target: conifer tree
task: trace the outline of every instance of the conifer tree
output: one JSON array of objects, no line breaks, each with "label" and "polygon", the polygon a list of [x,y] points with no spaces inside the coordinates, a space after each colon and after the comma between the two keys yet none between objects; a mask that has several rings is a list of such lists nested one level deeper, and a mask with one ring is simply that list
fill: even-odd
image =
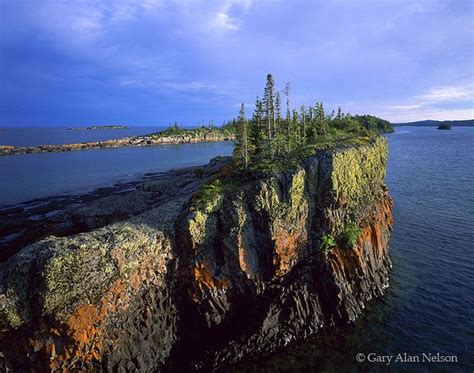
[{"label": "conifer tree", "polygon": [[280,132],[281,120],[281,100],[280,93],[277,91],[275,99],[275,115],[274,132],[276,136],[277,132]]},{"label": "conifer tree", "polygon": [[249,146],[254,154],[258,156],[262,151],[263,145],[265,140],[264,117],[263,102],[257,97],[256,100],[255,107],[252,119],[252,124],[250,128],[249,135]]},{"label": "conifer tree", "polygon": [[274,80],[272,75],[268,73],[266,80],[266,84],[264,92],[263,104],[265,109],[265,118],[267,123],[268,137],[268,143],[271,148],[271,140],[273,136],[274,114],[275,116],[274,109]]},{"label": "conifer tree", "polygon": [[306,109],[305,105],[301,105],[300,109],[301,123],[301,138],[304,143],[306,140],[306,119],[307,121],[306,114]]},{"label": "conifer tree", "polygon": [[293,109],[292,112],[292,116],[290,136],[289,140],[290,144],[290,150],[295,148],[299,142],[300,136],[299,120],[299,116],[297,110]]},{"label": "conifer tree", "polygon": [[286,99],[286,118],[287,134],[287,139],[286,143],[288,144],[287,147],[287,151],[289,151],[289,145],[291,126],[291,121],[290,102],[289,98],[290,88],[290,83],[287,82],[285,86],[284,92]]},{"label": "conifer tree", "polygon": [[244,166],[244,170],[247,170],[248,166],[248,130],[247,121],[245,117],[245,108],[243,102],[240,108],[238,121],[239,131],[238,141],[239,141],[240,152],[239,152]]},{"label": "conifer tree", "polygon": [[324,111],[323,103],[317,103],[316,106],[315,114],[316,120],[316,127],[318,134],[325,135],[327,131],[327,126],[326,119]]}]

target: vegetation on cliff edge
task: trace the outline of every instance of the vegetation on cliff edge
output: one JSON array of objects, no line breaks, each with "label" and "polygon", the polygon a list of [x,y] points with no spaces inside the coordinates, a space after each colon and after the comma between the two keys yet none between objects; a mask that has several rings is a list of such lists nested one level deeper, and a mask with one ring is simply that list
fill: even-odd
[{"label": "vegetation on cliff edge", "polygon": [[[342,145],[356,145],[367,144],[381,133],[394,131],[389,121],[369,115],[353,115],[342,112],[340,107],[337,112],[326,113],[322,102],[317,102],[312,106],[307,107],[302,105],[298,111],[290,106],[290,86],[288,82],[281,92],[275,89],[275,83],[272,75],[268,73],[262,99],[257,97],[251,118],[247,119],[245,105],[241,104],[238,117],[226,123],[222,128],[212,127],[204,127],[199,129],[185,130],[175,124],[165,131],[161,132],[159,136],[172,136],[185,134],[191,131],[219,131],[235,136],[235,145],[233,155],[233,165],[226,167],[226,171],[204,186],[196,199],[197,204],[205,203],[213,194],[233,189],[247,179],[253,179],[280,171],[297,167],[302,160],[313,155],[318,151]],[[216,178],[221,180],[221,185],[233,185],[229,188],[217,187]],[[285,97],[282,101],[281,93]]]}]

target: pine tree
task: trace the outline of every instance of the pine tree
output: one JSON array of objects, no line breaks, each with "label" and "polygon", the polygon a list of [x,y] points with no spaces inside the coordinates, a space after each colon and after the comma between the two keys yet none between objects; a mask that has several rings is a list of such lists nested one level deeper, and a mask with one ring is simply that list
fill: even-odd
[{"label": "pine tree", "polygon": [[276,136],[277,132],[280,132],[281,120],[282,119],[281,114],[281,100],[280,93],[278,92],[276,93],[275,102],[275,117],[276,117],[274,125],[274,132]]},{"label": "pine tree", "polygon": [[296,148],[299,142],[300,137],[299,120],[299,116],[297,110],[293,109],[292,112],[291,129],[290,127],[289,137],[290,151],[295,148]]},{"label": "pine tree", "polygon": [[291,132],[291,121],[290,102],[289,98],[290,88],[290,83],[287,82],[285,86],[284,93],[286,97],[286,116],[287,136],[287,150],[289,153],[290,130]]},{"label": "pine tree", "polygon": [[342,117],[343,115],[340,107],[338,107],[338,109],[336,119],[342,119]]},{"label": "pine tree", "polygon": [[327,123],[324,111],[323,103],[316,103],[315,113],[316,121],[316,129],[317,133],[321,135],[325,135],[327,132]]},{"label": "pine tree", "polygon": [[248,167],[248,157],[249,153],[248,148],[249,143],[248,138],[248,128],[247,121],[245,117],[245,108],[243,102],[240,108],[238,120],[238,130],[237,143],[235,152],[237,157],[241,159],[245,171]]},{"label": "pine tree", "polygon": [[263,148],[265,139],[264,116],[263,103],[257,96],[251,125],[249,133],[249,148],[251,149],[251,153],[255,154],[257,156],[261,153]]},{"label": "pine tree", "polygon": [[268,137],[268,142],[270,148],[271,146],[271,140],[273,136],[274,116],[275,115],[274,108],[274,80],[271,74],[268,74],[266,80],[266,84],[264,92],[263,104],[265,111],[265,118],[267,123]]},{"label": "pine tree", "polygon": [[306,115],[307,117],[305,105],[302,105],[300,108],[301,122],[301,136],[302,142],[305,142],[306,140],[306,119],[307,121]]}]

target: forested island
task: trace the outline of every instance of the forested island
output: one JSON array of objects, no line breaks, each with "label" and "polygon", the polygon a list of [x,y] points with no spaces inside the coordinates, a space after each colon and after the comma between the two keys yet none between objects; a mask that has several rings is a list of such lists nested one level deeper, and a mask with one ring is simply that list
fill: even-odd
[{"label": "forested island", "polygon": [[474,126],[474,119],[469,119],[465,120],[448,120],[444,121],[434,120],[426,120],[410,122],[400,123],[396,123],[392,125],[394,126],[438,126],[442,124],[453,126],[466,127]]},{"label": "forested island", "polygon": [[447,123],[443,123],[441,124],[436,128],[439,130],[450,130],[451,128],[451,124]]},{"label": "forested island", "polygon": [[68,129],[70,130],[108,130],[123,129],[127,129],[130,127],[123,125],[94,125],[96,126],[82,127],[72,127]]},{"label": "forested island", "polygon": [[67,144],[53,145],[43,145],[27,147],[18,147],[6,145],[0,145],[0,155],[28,154],[33,153],[64,152],[81,150],[96,149],[131,147],[180,144],[208,142],[229,141],[233,140],[235,137],[230,127],[220,127],[206,126],[198,128],[188,129],[183,129],[176,124],[163,131],[146,135],[99,141]]}]

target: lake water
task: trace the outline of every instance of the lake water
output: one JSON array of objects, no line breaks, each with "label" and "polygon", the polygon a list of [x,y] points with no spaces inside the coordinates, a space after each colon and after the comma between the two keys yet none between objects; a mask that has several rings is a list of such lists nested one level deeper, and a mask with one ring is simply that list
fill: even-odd
[{"label": "lake water", "polygon": [[145,173],[166,171],[172,169],[206,164],[212,158],[219,155],[232,155],[233,142],[217,142],[210,143],[167,145],[144,147],[114,148],[55,153],[43,153],[0,156],[0,206],[16,204],[36,198],[69,193],[85,193],[95,188],[110,185],[119,181],[125,181],[138,178]]},{"label": "lake water", "polygon": [[[455,127],[450,131],[440,131],[430,127],[397,127],[395,133],[388,135],[390,156],[386,181],[394,200],[394,215],[395,223],[391,246],[393,265],[390,287],[384,297],[370,306],[354,325],[291,346],[268,359],[248,359],[244,370],[318,372],[388,371],[399,372],[437,372],[452,371],[473,373],[474,366],[474,128]],[[0,188],[0,204],[11,203],[46,195],[68,192],[79,192],[140,174],[205,163],[214,156],[231,154],[233,145],[229,143],[178,145],[138,148],[103,149],[73,152],[23,155],[0,157],[0,170],[2,177]],[[355,359],[357,353],[397,356],[398,353],[422,357],[423,353],[428,354],[457,355],[458,364],[399,363],[357,363]]]},{"label": "lake water", "polygon": [[[450,131],[441,131],[431,127],[397,127],[395,133],[388,135],[390,156],[386,181],[394,201],[394,228],[390,249],[393,266],[390,285],[385,296],[377,302],[369,306],[367,311],[352,326],[293,345],[269,359],[261,359],[249,362],[244,370],[314,372],[462,372],[472,373],[474,369],[474,128],[455,127]],[[405,363],[392,361],[389,365],[378,363],[356,362],[357,353],[365,354],[391,355],[395,361],[399,352],[405,361],[411,356],[423,358],[423,354],[457,355],[458,364],[437,363]]]},{"label": "lake water", "polygon": [[98,141],[132,136],[143,135],[159,131],[168,128],[163,126],[144,126],[140,127],[130,127],[126,129],[92,130],[70,130],[66,127],[34,127],[28,128],[0,127],[0,145],[27,146],[48,145],[52,145]]}]

